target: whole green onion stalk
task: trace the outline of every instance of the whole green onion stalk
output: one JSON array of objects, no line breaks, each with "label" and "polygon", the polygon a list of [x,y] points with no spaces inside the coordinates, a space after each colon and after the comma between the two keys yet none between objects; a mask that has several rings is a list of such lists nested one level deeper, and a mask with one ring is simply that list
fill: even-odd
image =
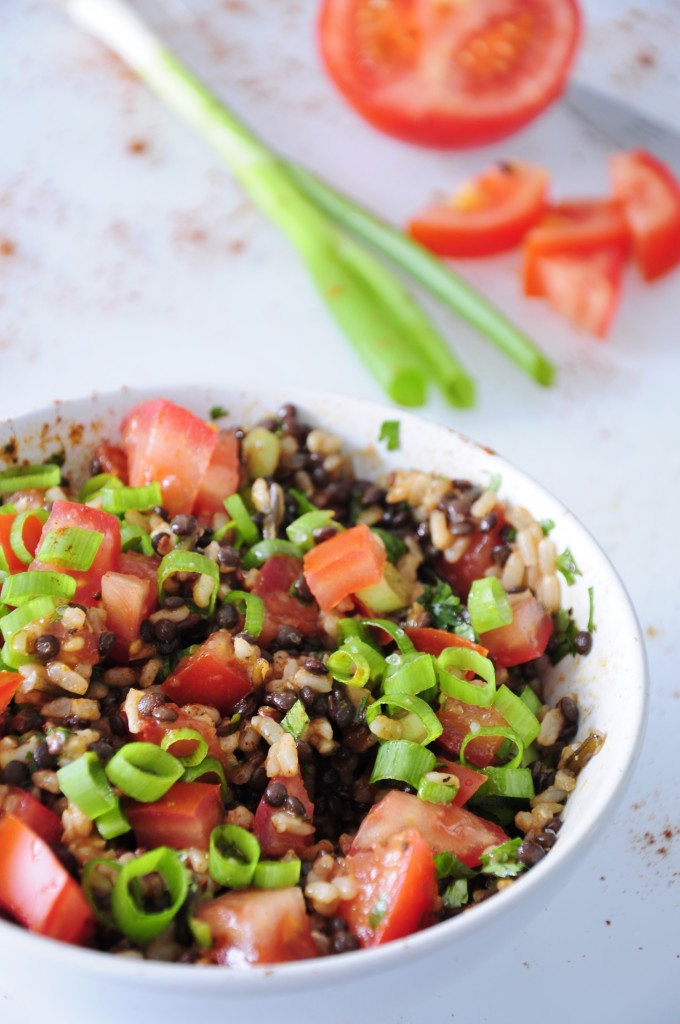
[{"label": "whole green onion stalk", "polygon": [[551,384],[555,370],[538,348],[474,290],[421,247],[329,187],[308,172],[279,158],[250,132],[162,43],[124,0],[58,0],[74,20],[118,54],[170,106],[214,147],[259,207],[288,235],[301,257],[326,304],[363,361],[389,396],[400,405],[423,405],[429,380],[437,383],[452,406],[469,407],[475,402],[475,385],[436,328],[390,270],[362,242],[381,251],[483,333],[541,384]]}]

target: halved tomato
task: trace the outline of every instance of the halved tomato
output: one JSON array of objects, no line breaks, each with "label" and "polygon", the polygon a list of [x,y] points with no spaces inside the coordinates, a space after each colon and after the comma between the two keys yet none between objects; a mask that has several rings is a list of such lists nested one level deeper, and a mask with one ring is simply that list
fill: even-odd
[{"label": "halved tomato", "polygon": [[620,300],[626,255],[619,247],[612,246],[586,254],[556,254],[539,258],[537,265],[542,293],[553,308],[575,327],[580,328],[599,338],[606,337]]},{"label": "halved tomato", "polygon": [[552,618],[539,601],[532,596],[513,605],[513,619],[510,624],[484,633],[480,638],[488,648],[490,657],[498,666],[511,667],[538,658],[544,653],[554,629],[554,624]]},{"label": "halved tomato", "polygon": [[[436,714],[444,730],[437,741],[437,746],[453,757],[459,756],[462,743],[469,732],[479,727],[485,728],[494,727],[508,728],[508,723],[493,706],[487,707],[479,707],[448,696]],[[503,737],[484,736],[471,740],[464,753],[466,760],[477,766],[482,768],[495,764],[496,755],[503,742]]]},{"label": "halved tomato", "polygon": [[210,927],[213,940],[211,956],[218,963],[230,967],[246,967],[256,964],[271,964],[305,959],[317,956],[318,952],[312,937],[309,919],[301,889],[296,886],[282,889],[233,891],[204,903],[196,912],[196,917]]},{"label": "halved tomato", "polygon": [[528,230],[538,221],[546,206],[546,195],[549,181],[547,173],[539,167],[519,162],[500,162],[493,165],[472,181],[465,184],[449,200],[433,203],[408,223],[408,230],[412,237],[437,254],[448,257],[481,257],[503,252],[518,245]]},{"label": "halved tomato", "polygon": [[[306,846],[313,842],[313,834],[301,835],[285,831],[281,832],[277,830],[272,820],[277,813],[281,813],[281,808],[272,807],[263,796],[258,804],[253,825],[253,832],[260,844],[264,856],[280,857],[290,850],[298,853]],[[306,817],[312,822],[315,806],[309,798],[301,774],[292,777],[276,776],[270,779],[270,783],[280,783],[284,785],[289,797],[297,798],[303,805]]]},{"label": "halved tomato", "polygon": [[[231,754],[225,754],[216,735],[216,726],[204,718],[198,718],[189,714],[170,701],[164,706],[177,712],[177,717],[171,721],[160,722],[152,717],[140,719],[138,729],[131,738],[160,745],[167,734],[176,730],[189,729],[197,731],[207,742],[209,755],[216,758],[226,769],[233,766],[233,758]],[[170,749],[174,756],[183,757],[191,755],[197,749],[195,740],[176,740]],[[206,782],[210,775],[202,776],[202,781]],[[216,776],[213,781],[219,781]]]},{"label": "halved tomato", "polygon": [[[31,570],[54,569],[65,572],[76,580],[77,586],[74,600],[87,606],[99,598],[103,573],[116,569],[121,552],[120,521],[115,515],[74,502],[58,500],[53,503],[48,519],[43,526],[40,540],[36,552],[36,557],[29,567]],[[47,535],[53,531],[60,532],[67,529],[74,527],[102,534],[102,540],[90,568],[82,571],[73,570],[58,563],[48,564],[40,560],[41,547]]]},{"label": "halved tomato", "polygon": [[163,797],[151,803],[132,801],[126,805],[125,810],[133,830],[137,844],[150,850],[160,846],[168,846],[174,849],[196,848],[208,850],[211,831],[224,821],[224,809],[220,794],[220,786],[212,783],[180,781],[174,784]]},{"label": "halved tomato", "polygon": [[576,0],[477,0],[473,3],[434,3],[430,0],[324,0],[319,23],[320,49],[328,72],[348,102],[373,125],[387,133],[413,143],[446,148],[474,146],[500,139],[525,126],[560,95],[578,43],[580,19]]},{"label": "halved tomato", "polygon": [[190,655],[182,659],[174,671],[163,683],[161,688],[168,697],[179,705],[198,703],[214,706],[222,715],[231,713],[236,703],[254,689],[245,663],[236,659],[231,633],[221,630],[212,634]]},{"label": "halved tomato", "polygon": [[379,945],[411,934],[428,923],[432,916],[437,896],[437,881],[434,855],[417,829],[406,829],[389,837],[384,845],[351,853],[346,859],[346,870],[358,883],[358,893],[353,899],[340,902],[339,913],[364,948]]},{"label": "halved tomato", "polygon": [[295,629],[305,636],[312,636],[320,631],[319,608],[316,602],[305,604],[296,598],[291,592],[291,587],[302,574],[302,562],[291,556],[277,555],[269,558],[259,571],[251,591],[263,600],[265,613],[263,628],[258,639],[262,644],[267,645],[273,640],[281,626],[286,625]]},{"label": "halved tomato", "polygon": [[238,489],[240,477],[239,442],[233,429],[220,432],[209,466],[201,480],[194,504],[193,512],[197,516],[210,519],[214,514],[225,510],[224,499],[235,493]]},{"label": "halved tomato", "polygon": [[624,203],[624,213],[633,238],[634,255],[643,277],[650,282],[666,273],[680,262],[680,183],[664,163],[642,150],[614,154],[610,163],[614,195]]},{"label": "halved tomato", "polygon": [[304,574],[309,588],[323,611],[331,610],[344,599],[357,591],[380,582],[387,557],[383,541],[364,524],[359,524],[335,535],[312,548],[304,555]]}]

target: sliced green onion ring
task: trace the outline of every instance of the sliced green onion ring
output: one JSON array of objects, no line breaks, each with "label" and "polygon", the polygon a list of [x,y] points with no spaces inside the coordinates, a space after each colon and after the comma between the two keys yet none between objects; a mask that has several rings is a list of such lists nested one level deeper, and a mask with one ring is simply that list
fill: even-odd
[{"label": "sliced green onion ring", "polygon": [[14,635],[27,625],[33,622],[53,615],[57,606],[53,597],[49,596],[37,597],[3,617],[0,621],[0,630],[6,642],[9,642]]},{"label": "sliced green onion ring", "polygon": [[513,619],[513,612],[507,594],[500,581],[494,575],[474,580],[471,586],[467,603],[471,626],[478,635],[510,624]]},{"label": "sliced green onion ring", "polygon": [[14,553],[20,561],[27,565],[33,561],[34,555],[26,546],[23,539],[23,532],[27,519],[31,516],[35,516],[40,522],[44,524],[48,517],[48,512],[44,509],[31,509],[19,513],[10,528],[10,544]]},{"label": "sliced green onion ring", "polygon": [[531,744],[536,738],[540,730],[540,724],[534,713],[530,710],[526,703],[506,686],[502,685],[497,691],[493,704],[496,709],[523,741],[525,747]]},{"label": "sliced green onion ring", "polygon": [[519,697],[533,714],[537,716],[542,706],[542,702],[533,689],[529,684],[526,684],[520,692]]},{"label": "sliced green onion ring", "polygon": [[259,530],[254,523],[242,498],[239,494],[234,494],[224,500],[224,505],[232,520],[235,524],[237,531],[242,542],[249,546],[256,544],[260,536]]},{"label": "sliced green onion ring", "polygon": [[299,881],[301,873],[301,862],[297,857],[289,860],[278,861],[260,860],[255,867],[252,883],[255,888],[270,889],[285,888],[296,885]]},{"label": "sliced green onion ring", "polygon": [[487,779],[474,795],[474,798],[499,797],[531,800],[535,794],[535,788],[530,768],[506,765],[499,767],[487,767],[483,770],[487,775]]},{"label": "sliced green onion ring", "polygon": [[384,677],[387,669],[387,662],[383,655],[370,644],[361,639],[357,636],[349,636],[338,650],[349,653],[353,657],[359,656],[365,660],[368,665],[370,678],[371,682],[382,683]]},{"label": "sliced green onion ring", "polygon": [[366,658],[360,653],[354,654],[343,648],[332,653],[327,662],[327,670],[333,679],[346,685],[361,687],[366,686],[370,680],[370,667]]},{"label": "sliced green onion ring", "polygon": [[293,557],[301,561],[304,554],[299,546],[290,541],[281,539],[266,539],[256,542],[246,553],[243,558],[243,565],[245,569],[257,568],[263,565],[268,558],[279,555]]},{"label": "sliced green onion ring", "polygon": [[61,468],[53,463],[43,465],[15,466],[10,469],[0,472],[0,495],[22,490],[32,489],[45,490],[60,484],[61,480]]},{"label": "sliced green onion ring", "polygon": [[112,839],[131,831],[131,826],[127,817],[123,811],[118,798],[116,796],[114,807],[98,816],[95,823],[100,834],[106,840]]},{"label": "sliced green onion ring", "polygon": [[297,546],[304,552],[309,551],[314,545],[313,534],[315,530],[333,526],[339,532],[343,530],[342,526],[335,522],[335,513],[331,510],[314,509],[301,515],[286,527],[286,533],[288,540]]},{"label": "sliced green onion ring", "polygon": [[[441,691],[454,698],[476,706],[487,707],[492,704],[496,693],[495,678],[495,670],[492,662],[477,652],[463,647],[446,648],[437,658],[437,672]],[[484,687],[450,673],[449,668],[457,669],[463,672],[472,671],[485,682]]]},{"label": "sliced green onion ring", "polygon": [[241,611],[244,611],[244,630],[256,640],[261,633],[264,623],[265,608],[263,600],[257,595],[243,590],[232,590],[224,597],[224,603],[234,605]]},{"label": "sliced green onion ring", "polygon": [[[111,902],[113,917],[118,929],[134,942],[145,943],[158,935],[168,927],[183,904],[188,894],[188,875],[177,853],[168,847],[159,847],[123,865],[112,891]],[[151,874],[160,874],[171,901],[171,905],[162,911],[148,912],[144,910],[140,891],[141,885],[137,880]]]},{"label": "sliced green onion ring", "polygon": [[[161,741],[161,749],[170,752],[184,768],[195,767],[203,762],[208,752],[208,743],[202,734],[197,730],[190,728],[178,728],[167,731]],[[196,745],[191,753],[181,756],[177,754],[173,754],[171,748],[176,742],[194,741]]]},{"label": "sliced green onion ring", "polygon": [[402,654],[407,654],[415,651],[415,647],[403,628],[390,620],[384,619],[363,619],[361,623],[365,626],[381,629],[389,634],[392,639],[397,645]]},{"label": "sliced green onion ring", "polygon": [[183,781],[189,782],[201,780],[207,781],[206,776],[214,776],[216,780],[220,785],[222,799],[226,802],[229,794],[229,788],[224,771],[223,767],[219,760],[213,756],[207,756],[197,765],[187,767],[182,777]]},{"label": "sliced green onion ring", "polygon": [[417,790],[423,775],[433,770],[436,760],[435,755],[425,747],[417,743],[407,740],[391,740],[383,743],[379,746],[370,779],[371,784],[385,780],[402,781]]},{"label": "sliced green onion ring", "polygon": [[183,766],[179,760],[155,744],[136,740],[121,747],[108,762],[105,768],[106,776],[125,794],[139,801],[150,803],[160,799],[183,774]]},{"label": "sliced green onion ring", "polygon": [[436,692],[437,680],[436,662],[432,655],[426,653],[416,652],[412,654],[400,655],[396,657],[390,656],[387,660],[383,689],[385,693],[406,693],[417,694],[429,691]]},{"label": "sliced green onion ring", "polygon": [[103,472],[92,477],[85,482],[78,495],[78,502],[84,504],[95,499],[101,497],[101,492],[106,488],[111,489],[123,487],[122,481],[115,475]]},{"label": "sliced green onion ring", "polygon": [[175,548],[163,557],[158,568],[157,577],[159,603],[163,602],[167,596],[164,587],[166,581],[172,576],[177,573],[197,574],[207,577],[212,583],[212,587],[210,597],[206,605],[197,605],[197,610],[205,615],[211,615],[214,610],[218,591],[220,583],[219,570],[215,562],[206,556],[196,552]]},{"label": "sliced green onion ring", "polygon": [[409,693],[397,694],[390,694],[377,699],[367,707],[365,714],[366,725],[370,727],[371,723],[381,714],[382,705],[386,704],[404,711],[416,716],[422,726],[423,738],[411,741],[424,746],[428,745],[441,735],[443,731],[443,726],[430,706],[421,698]]},{"label": "sliced green onion ring", "polygon": [[423,776],[418,787],[417,794],[419,798],[428,802],[446,804],[454,801],[460,787],[459,781],[455,775],[448,776],[451,782],[442,782],[441,779],[446,777],[445,773],[434,771]]},{"label": "sliced green onion ring", "polygon": [[124,553],[130,550],[138,551],[147,556],[152,557],[156,555],[150,535],[143,528],[136,524],[127,522],[123,520],[121,523],[121,548]]},{"label": "sliced green onion ring", "polygon": [[209,855],[209,873],[212,879],[219,884],[231,888],[244,888],[250,885],[260,856],[260,844],[254,835],[237,825],[225,824],[213,829],[210,836]]},{"label": "sliced green onion ring", "polygon": [[147,485],[138,487],[119,486],[115,487],[105,487],[101,493],[102,506],[105,511],[115,514],[120,514],[130,510],[145,511],[161,505],[163,500],[160,484],[155,481]]},{"label": "sliced green onion ring", "polygon": [[[517,750],[515,757],[501,767],[508,768],[516,768],[521,764],[524,747],[522,740],[512,729],[500,726],[491,726],[487,727],[481,727],[476,730],[468,732],[462,742],[459,755],[461,764],[478,771],[478,767],[465,760],[465,751],[470,742],[482,737],[497,737],[510,740],[515,746]],[[489,770],[485,768],[485,773]]]},{"label": "sliced green onion ring", "polygon": [[318,509],[307,497],[302,491],[294,488],[289,488],[288,493],[296,502],[298,506],[298,510],[301,515],[306,513],[318,511]]},{"label": "sliced green onion ring", "polygon": [[87,751],[71,763],[59,769],[56,774],[62,793],[84,814],[92,820],[113,809],[116,803],[116,797],[108,782],[104,769],[97,755],[91,751]]},{"label": "sliced green onion ring", "polygon": [[36,558],[41,562],[74,571],[86,571],[90,569],[95,559],[105,535],[99,531],[76,526],[57,528],[48,532],[44,537],[36,553]]},{"label": "sliced green onion ring", "polygon": [[14,607],[25,605],[35,598],[43,596],[52,596],[67,602],[74,597],[77,586],[76,580],[72,576],[54,571],[46,570],[35,570],[18,573],[9,576],[4,580],[0,594],[0,600]]}]

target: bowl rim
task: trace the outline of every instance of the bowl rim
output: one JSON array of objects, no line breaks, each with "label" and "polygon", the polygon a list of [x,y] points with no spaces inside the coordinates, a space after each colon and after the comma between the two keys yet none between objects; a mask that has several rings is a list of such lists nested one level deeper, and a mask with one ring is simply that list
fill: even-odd
[{"label": "bowl rim", "polygon": [[200,969],[200,993],[249,994],[257,987],[259,994],[273,995],[333,983],[380,973],[408,959],[420,959],[448,945],[454,953],[456,945],[483,928],[491,920],[507,917],[518,903],[523,904],[553,876],[573,867],[588,840],[603,828],[619,804],[639,757],[648,714],[649,676],[647,656],[640,623],[622,579],[597,541],[559,498],[513,462],[456,429],[431,418],[382,403],[317,390],[287,389],[283,396],[274,389],[258,390],[234,384],[223,387],[198,383],[156,389],[128,387],[53,402],[51,407],[35,409],[0,421],[0,440],[7,429],[19,432],[37,423],[70,417],[81,420],[89,404],[95,414],[104,404],[113,407],[132,406],[149,398],[162,397],[194,408],[200,401],[206,409],[211,396],[274,410],[287,401],[306,409],[314,408],[315,419],[324,420],[324,411],[340,403],[363,420],[376,421],[398,418],[404,428],[437,432],[510,476],[514,486],[539,492],[584,543],[615,586],[618,595],[617,630],[629,639],[631,653],[630,678],[638,682],[630,695],[628,720],[630,729],[627,753],[616,778],[606,780],[606,797],[599,801],[599,810],[571,841],[561,841],[542,861],[506,889],[468,912],[402,939],[381,946],[336,956],[279,964],[250,966],[247,970],[214,970],[211,965],[187,965],[122,956],[71,945],[36,935],[11,922],[0,920],[0,947],[12,945],[18,954],[43,955],[65,969],[87,970],[139,984],[157,983],[180,992],[196,988],[196,968]]}]

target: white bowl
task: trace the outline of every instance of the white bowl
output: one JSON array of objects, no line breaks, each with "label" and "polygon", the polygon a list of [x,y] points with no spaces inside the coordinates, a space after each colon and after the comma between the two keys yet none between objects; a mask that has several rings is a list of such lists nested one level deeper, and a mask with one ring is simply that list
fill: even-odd
[{"label": "white bowl", "polygon": [[[640,748],[646,710],[647,674],[644,646],[638,621],[619,577],[591,536],[561,503],[504,459],[455,432],[405,412],[339,396],[323,394],[263,394],[256,398],[241,390],[188,387],[168,390],[163,395],[207,417],[210,407],[220,404],[230,410],[229,422],[249,425],[287,400],[296,403],[303,417],[342,436],[362,473],[375,475],[399,467],[412,467],[482,482],[500,473],[502,498],[530,509],[537,519],[552,519],[558,549],[569,546],[584,574],[562,596],[582,625],[588,618],[588,587],[594,587],[596,628],[592,652],[584,659],[566,658],[554,669],[550,684],[555,696],[574,689],[581,708],[580,738],[593,726],[607,735],[603,748],[583,771],[565,809],[559,840],[548,856],[512,886],[462,915],[405,939],[371,950],[246,971],[149,962],[85,950],[38,937],[0,920],[0,992],[3,1024],[22,1024],[48,1011],[52,1020],[102,1024],[147,1024],[152,1020],[181,1024],[189,1020],[243,1019],[248,1024],[269,1024],[274,1013],[283,1022],[319,1012],[325,1024],[345,1024],[349,1016],[380,1021],[397,1019],[408,1005],[416,1006],[425,985],[476,962],[481,949],[500,944],[546,904],[551,892],[563,887],[620,799]],[[68,455],[64,473],[71,478],[86,473],[88,453],[99,439],[114,438],[123,413],[145,398],[158,397],[157,393],[126,390],[65,403],[0,424],[0,452],[14,440],[19,459],[38,461],[64,446],[68,454],[76,442],[81,455]],[[402,422],[400,450],[389,453],[377,440],[382,421],[397,418]]]}]

